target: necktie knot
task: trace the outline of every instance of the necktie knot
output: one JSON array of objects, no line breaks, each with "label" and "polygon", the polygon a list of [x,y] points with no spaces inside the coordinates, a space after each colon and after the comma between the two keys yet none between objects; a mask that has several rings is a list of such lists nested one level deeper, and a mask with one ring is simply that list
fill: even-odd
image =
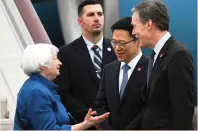
[{"label": "necktie knot", "polygon": [[100,50],[99,46],[95,45],[92,47],[92,49],[94,52],[98,52]]},{"label": "necktie knot", "polygon": [[122,67],[123,71],[126,72],[131,68],[128,64],[124,64]]}]

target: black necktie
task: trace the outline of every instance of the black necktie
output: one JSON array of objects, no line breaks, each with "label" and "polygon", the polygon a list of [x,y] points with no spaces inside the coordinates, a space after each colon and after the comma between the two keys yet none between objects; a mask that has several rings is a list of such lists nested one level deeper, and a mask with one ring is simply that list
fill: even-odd
[{"label": "black necktie", "polygon": [[154,50],[152,50],[149,61],[148,69],[147,78],[147,85],[149,83],[149,79],[152,71],[154,59],[155,54],[156,54]]},{"label": "black necktie", "polygon": [[100,50],[98,46],[96,45],[95,44],[92,48],[92,49],[94,52],[94,58],[93,63],[96,73],[97,76],[100,80],[101,76],[100,77],[101,74],[101,69],[102,59],[99,53]]}]

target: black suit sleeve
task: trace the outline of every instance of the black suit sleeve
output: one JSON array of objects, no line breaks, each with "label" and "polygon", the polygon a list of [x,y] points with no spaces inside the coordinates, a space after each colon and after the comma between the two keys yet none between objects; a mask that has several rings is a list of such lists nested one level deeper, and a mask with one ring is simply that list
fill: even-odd
[{"label": "black suit sleeve", "polygon": [[192,128],[192,120],[194,109],[194,98],[193,90],[194,86],[193,73],[193,63],[191,55],[186,51],[184,50],[178,52],[173,56],[172,60],[168,66],[168,81],[170,86],[169,90],[170,94],[170,98],[171,104],[174,128],[177,129],[183,129],[183,130]]},{"label": "black suit sleeve", "polygon": [[[108,110],[108,106],[105,90],[105,82],[106,78],[105,77],[106,71],[106,67],[105,65],[103,72],[100,85],[97,95],[96,100],[96,105],[97,115],[100,115],[105,114],[103,113],[110,111]],[[111,130],[113,129],[111,125],[109,123],[109,118],[108,118],[103,122],[99,125],[100,130],[101,129],[107,130]]]},{"label": "black suit sleeve", "polygon": [[71,93],[71,83],[70,62],[69,58],[70,58],[65,52],[65,50],[60,50],[60,52],[58,54],[58,58],[62,63],[61,69],[60,70],[60,74],[55,80],[55,82],[58,86],[57,91],[61,98],[61,101],[63,104],[70,112],[73,116],[77,122],[81,122],[83,121],[86,114],[88,110],[88,106],[87,108],[80,100],[75,98]]}]

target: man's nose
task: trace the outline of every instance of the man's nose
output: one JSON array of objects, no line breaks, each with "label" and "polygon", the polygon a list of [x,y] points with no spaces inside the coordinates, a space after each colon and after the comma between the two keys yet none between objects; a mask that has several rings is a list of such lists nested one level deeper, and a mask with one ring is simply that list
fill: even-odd
[{"label": "man's nose", "polygon": [[100,18],[100,16],[96,14],[95,17],[95,21],[98,22]]},{"label": "man's nose", "polygon": [[132,35],[136,36],[136,30],[134,28],[131,33],[132,33]]}]

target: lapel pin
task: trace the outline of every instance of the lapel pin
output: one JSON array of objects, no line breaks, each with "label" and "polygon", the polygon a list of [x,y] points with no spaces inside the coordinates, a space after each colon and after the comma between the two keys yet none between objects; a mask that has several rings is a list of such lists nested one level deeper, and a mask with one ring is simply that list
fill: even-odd
[{"label": "lapel pin", "polygon": [[111,48],[109,47],[106,49],[109,51],[111,51]]},{"label": "lapel pin", "polygon": [[160,55],[160,58],[163,57],[164,54],[162,52]]},{"label": "lapel pin", "polygon": [[140,67],[136,70],[141,71],[143,69]]}]

